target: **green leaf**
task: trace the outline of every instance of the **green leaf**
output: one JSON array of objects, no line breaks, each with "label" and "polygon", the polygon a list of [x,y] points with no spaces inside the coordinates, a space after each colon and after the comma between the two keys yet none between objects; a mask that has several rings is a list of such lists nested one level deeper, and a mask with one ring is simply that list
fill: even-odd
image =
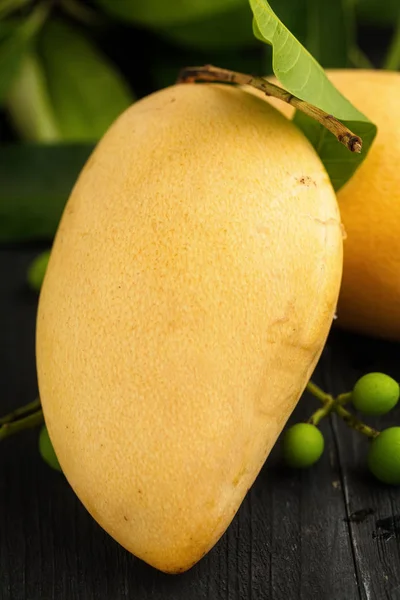
[{"label": "green leaf", "polygon": [[56,231],[66,202],[80,172],[93,149],[93,145],[66,145],[16,145],[0,145],[0,242],[44,240],[52,240]]},{"label": "green leaf", "polygon": [[62,138],[47,89],[47,80],[41,64],[35,52],[30,50],[23,59],[21,67],[10,88],[6,100],[6,107],[15,129],[22,139],[29,141],[56,142]]},{"label": "green leaf", "polygon": [[19,9],[32,2],[32,0],[2,0],[0,7],[0,20],[7,16],[14,11]]},{"label": "green leaf", "polygon": [[254,33],[258,38],[272,46],[273,52],[272,66],[275,76],[290,93],[336,117],[363,139],[363,149],[361,154],[353,154],[337,141],[335,137],[313,119],[296,110],[294,122],[302,129],[317,151],[331,179],[333,186],[337,190],[345,184],[365,158],[376,134],[376,127],[341,94],[328,79],[323,69],[307,50],[303,47],[277,17],[266,0],[249,0],[254,16]]},{"label": "green leaf", "polygon": [[38,56],[47,84],[47,92],[53,110],[56,123],[60,133],[60,140],[74,142],[97,141],[120,114],[133,103],[134,97],[127,83],[120,72],[78,28],[70,26],[58,19],[51,19],[44,27],[38,40]]},{"label": "green leaf", "polygon": [[234,9],[243,4],[243,0],[125,0],[95,0],[95,3],[100,6],[108,13],[120,19],[154,28],[169,26],[192,22],[217,15],[229,10]]},{"label": "green leaf", "polygon": [[340,68],[349,66],[349,53],[355,42],[355,26],[353,0],[335,0],[331,2],[323,2],[319,0],[271,0],[270,5],[280,20],[286,27],[307,49],[318,62],[325,68]]},{"label": "green leaf", "polygon": [[38,32],[47,18],[49,4],[39,4],[37,8],[27,18],[18,20],[8,21],[0,21],[0,105],[3,103],[9,88],[14,78],[17,74],[24,56]]}]

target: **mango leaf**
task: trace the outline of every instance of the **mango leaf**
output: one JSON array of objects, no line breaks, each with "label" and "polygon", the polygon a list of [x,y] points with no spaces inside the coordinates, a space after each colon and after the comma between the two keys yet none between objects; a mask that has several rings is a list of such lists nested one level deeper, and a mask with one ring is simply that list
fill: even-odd
[{"label": "mango leaf", "polygon": [[31,0],[2,0],[0,7],[0,20],[7,16],[14,11],[19,9],[33,1]]},{"label": "mango leaf", "polygon": [[81,170],[93,149],[93,145],[84,144],[80,145],[47,145],[14,144],[0,146],[0,242],[20,242],[38,240],[51,241],[55,234],[65,205],[74,184]]},{"label": "mango leaf", "polygon": [[169,26],[193,22],[207,17],[211,17],[233,9],[243,4],[243,0],[128,0],[95,0],[96,4],[102,7],[104,11],[120,19],[154,28]]},{"label": "mango leaf", "polygon": [[353,0],[336,0],[332,2],[324,3],[320,0],[270,0],[271,7],[279,19],[296,38],[324,68],[340,68],[349,66],[349,56],[355,43],[355,26]]},{"label": "mango leaf", "polygon": [[[47,83],[46,95],[51,105],[55,122],[60,133],[60,141],[81,142],[97,141],[120,114],[134,102],[134,96],[122,74],[79,28],[71,26],[57,18],[51,18],[45,25],[39,36],[37,46],[37,58],[40,63],[40,69],[44,74],[43,81]],[[31,100],[24,94],[25,103]],[[39,110],[39,105],[35,110]]]},{"label": "mango leaf", "polygon": [[350,178],[366,157],[369,149],[376,135],[377,128],[341,94],[328,79],[323,69],[313,57],[298,41],[278,18],[272,10],[267,0],[249,0],[254,16],[253,26],[255,37],[272,46],[273,53],[272,66],[275,75],[285,89],[294,95],[316,106],[340,120],[352,131],[363,139],[363,148],[360,154],[351,153],[317,122],[297,110],[294,120],[310,140],[320,157],[336,190],[340,189]]},{"label": "mango leaf", "polygon": [[45,21],[48,13],[48,5],[40,4],[26,19],[0,21],[0,105],[2,104],[10,86],[14,78],[17,74],[23,58],[33,40]]},{"label": "mango leaf", "polygon": [[24,141],[39,141],[45,143],[59,141],[62,136],[56,120],[54,112],[48,92],[46,77],[40,61],[33,49],[23,57],[19,71],[10,88],[5,103],[8,113],[16,131]]}]

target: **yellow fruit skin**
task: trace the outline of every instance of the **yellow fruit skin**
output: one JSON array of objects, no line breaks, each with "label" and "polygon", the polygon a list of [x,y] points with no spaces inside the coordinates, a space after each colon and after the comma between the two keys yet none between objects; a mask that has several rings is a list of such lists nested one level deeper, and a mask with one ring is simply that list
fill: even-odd
[{"label": "yellow fruit skin", "polygon": [[[342,70],[327,70],[328,77],[334,84],[358,109],[369,117],[378,126],[378,134],[366,159],[351,179],[337,194],[342,220],[347,236],[344,246],[343,278],[338,306],[338,317],[334,325],[356,332],[396,341],[400,340],[400,130],[399,116],[400,73],[381,70],[346,69]],[[289,118],[293,117],[294,109],[287,104],[272,98],[269,102]],[[261,92],[247,87],[246,90],[265,98]],[[277,85],[281,85],[274,77],[268,79]]]},{"label": "yellow fruit skin", "polygon": [[187,570],[209,551],[226,530],[302,393],[324,345],[337,303],[342,267],[342,235],[336,197],[320,161],[302,134],[276,110],[252,95],[226,86],[185,84],[165,89],[137,102],[116,121],[94,151],[73,189],[55,240],[40,297],[37,327],[37,362],[40,393],[49,434],[62,469],[79,498],[102,527],[130,552],[162,571],[176,573]]}]

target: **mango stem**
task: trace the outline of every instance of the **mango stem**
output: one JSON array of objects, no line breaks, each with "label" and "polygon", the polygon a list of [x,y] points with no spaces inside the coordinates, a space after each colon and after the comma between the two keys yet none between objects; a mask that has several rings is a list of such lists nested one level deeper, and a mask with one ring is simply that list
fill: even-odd
[{"label": "mango stem", "polygon": [[237,72],[209,65],[203,66],[187,67],[182,69],[178,77],[177,83],[191,83],[197,81],[216,81],[241,85],[247,85],[255,88],[261,91],[267,96],[274,97],[291,105],[315,120],[321,124],[336,137],[338,141],[344,145],[350,152],[360,153],[362,148],[362,139],[351,131],[342,123],[332,115],[313,105],[293,95],[286,90],[270,82],[263,78]]}]

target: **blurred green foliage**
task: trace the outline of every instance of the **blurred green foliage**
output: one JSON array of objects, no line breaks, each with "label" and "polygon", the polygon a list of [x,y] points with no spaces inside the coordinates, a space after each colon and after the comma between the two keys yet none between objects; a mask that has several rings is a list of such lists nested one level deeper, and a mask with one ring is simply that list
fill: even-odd
[{"label": "blurred green foliage", "polygon": [[[78,173],[92,148],[118,114],[138,98],[173,83],[182,66],[210,63],[244,72],[267,75],[272,72],[272,48],[259,42],[253,35],[249,0],[105,0],[0,0],[0,241],[51,240],[54,235],[63,207]],[[384,66],[399,68],[400,8],[398,0],[271,0],[270,6],[294,35],[325,68]]]}]

